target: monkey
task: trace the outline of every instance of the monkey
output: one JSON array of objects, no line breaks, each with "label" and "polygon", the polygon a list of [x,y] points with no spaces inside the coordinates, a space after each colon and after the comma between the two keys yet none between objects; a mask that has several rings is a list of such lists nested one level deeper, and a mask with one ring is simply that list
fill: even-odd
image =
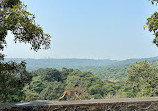
[{"label": "monkey", "polygon": [[64,91],[62,96],[58,98],[60,99],[57,100],[59,100],[65,97],[66,96],[67,96],[67,100],[68,100],[70,96],[74,95],[80,100],[82,100],[78,97],[77,93],[79,92],[76,90],[73,90],[69,91]]}]

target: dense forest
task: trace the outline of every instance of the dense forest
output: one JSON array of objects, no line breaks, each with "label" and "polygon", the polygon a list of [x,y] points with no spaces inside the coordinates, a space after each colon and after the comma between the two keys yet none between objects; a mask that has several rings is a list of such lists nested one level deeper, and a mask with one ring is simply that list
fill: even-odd
[{"label": "dense forest", "polygon": [[97,99],[110,98],[131,97],[147,97],[158,96],[157,83],[158,85],[158,64],[145,61],[141,61],[134,64],[132,64],[128,67],[126,68],[127,76],[126,80],[121,82],[112,82],[107,80],[93,75],[93,73],[85,71],[81,71],[77,69],[72,69],[62,68],[62,70],[60,70],[49,68],[43,69],[39,69],[33,72],[32,73],[33,77],[31,83],[26,85],[24,88],[25,96],[25,101],[30,101],[30,95],[33,95],[34,99],[46,99],[50,100],[59,98],[62,94],[63,91],[68,90],[72,90],[77,89],[79,93],[78,93],[80,98],[83,99],[90,99],[92,98]]},{"label": "dense forest", "polygon": [[23,60],[27,62],[26,66],[27,71],[34,71],[40,68],[55,68],[59,70],[60,70],[64,67],[69,68],[78,69],[82,71],[88,71],[94,73],[92,74],[103,79],[105,79],[113,81],[125,81],[127,77],[127,72],[126,68],[130,66],[130,64],[134,64],[137,62],[143,61],[147,61],[152,63],[156,63],[158,61],[158,57],[152,57],[150,58],[134,59],[130,59],[119,61],[115,60],[111,60],[105,59],[107,60],[102,60],[84,59],[19,59],[13,58],[15,59],[7,58],[5,59],[6,63],[8,61],[14,60],[17,62],[19,62]]},{"label": "dense forest", "polygon": [[[103,99],[108,98],[137,97],[149,97],[158,96],[158,85],[157,87],[158,81],[158,64],[145,61],[141,61],[134,64],[132,64],[128,67],[126,68],[127,76],[125,81],[123,81],[113,82],[103,78],[100,78],[87,71],[81,71],[77,69],[67,68],[63,68],[60,70],[53,68],[41,68],[37,70],[33,71],[29,73],[31,79],[19,89],[19,87],[15,87],[14,89],[10,90],[9,87],[5,88],[6,89],[0,89],[0,94],[2,98],[0,98],[0,102],[21,102],[37,100],[56,100],[60,97],[61,97],[63,92],[67,90],[76,90],[78,91],[78,95],[82,100],[87,99]],[[10,91],[4,96],[2,92],[6,91],[6,90]],[[70,99],[72,100],[77,99],[74,95]],[[67,98],[63,98],[64,101]],[[17,76],[14,78],[18,78]]]},{"label": "dense forest", "polygon": [[39,99],[45,99],[49,100],[58,99],[62,94],[65,90],[74,90],[74,89],[78,90],[78,94],[81,99],[102,98],[103,98],[108,94],[115,95],[118,89],[120,89],[120,87],[117,83],[113,83],[105,80],[101,80],[100,78],[96,77],[90,72],[82,72],[79,70],[68,69],[64,68],[60,71],[56,69],[48,68],[44,69],[39,69],[33,72],[33,78],[30,84],[27,84],[24,88],[25,96],[26,94],[25,101],[29,101]]}]

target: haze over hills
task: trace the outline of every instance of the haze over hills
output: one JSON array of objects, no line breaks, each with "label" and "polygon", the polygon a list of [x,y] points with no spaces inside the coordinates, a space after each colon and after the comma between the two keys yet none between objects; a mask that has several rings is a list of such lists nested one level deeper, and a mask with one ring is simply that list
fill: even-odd
[{"label": "haze over hills", "polygon": [[86,59],[31,59],[15,58],[6,58],[5,61],[15,60],[16,62],[25,61],[26,61],[27,65],[27,70],[31,71],[35,70],[39,68],[53,68],[62,69],[63,67],[70,68],[75,68],[75,69],[77,68],[91,66],[105,66],[110,64],[113,63],[118,62],[115,60],[111,60],[105,59],[107,60],[102,60]]},{"label": "haze over hills", "polygon": [[16,62],[25,61],[26,61],[27,65],[26,69],[29,71],[33,71],[38,69],[41,68],[54,68],[59,69],[59,70],[63,68],[63,67],[68,68],[78,69],[82,71],[89,71],[93,73],[95,75],[99,77],[108,79],[117,80],[125,80],[127,73],[125,68],[129,67],[130,64],[135,64],[136,62],[145,61],[151,62],[154,63],[158,61],[158,57],[151,57],[151,58],[133,59],[129,59],[120,61],[116,60],[111,60],[107,59],[103,60],[85,59],[31,59],[13,58],[6,58],[5,61],[15,60]]},{"label": "haze over hills", "polygon": [[46,67],[53,68],[62,69],[63,67],[70,68],[92,67],[109,66],[118,66],[116,67],[121,66],[121,67],[124,66],[130,66],[128,65],[133,64],[137,62],[144,61],[148,61],[153,63],[157,61],[158,61],[158,57],[151,57],[149,58],[133,59],[122,60],[122,61],[106,59],[101,60],[93,59],[35,59],[19,58],[5,58],[5,61],[9,61],[12,60],[18,62],[22,61],[26,61],[27,65],[27,71],[28,69],[30,71],[35,70],[39,68],[48,68]]},{"label": "haze over hills", "polygon": [[105,66],[89,66],[80,68],[80,70],[84,71],[88,71],[93,72],[93,74],[99,77],[104,78],[109,80],[124,81],[126,79],[127,75],[127,73],[126,68],[130,66],[131,64],[135,64],[137,62],[143,61],[147,61],[153,63],[154,63],[158,61],[158,57],[152,57],[150,58],[134,59],[130,59],[119,61],[117,61],[113,63],[109,64]]}]

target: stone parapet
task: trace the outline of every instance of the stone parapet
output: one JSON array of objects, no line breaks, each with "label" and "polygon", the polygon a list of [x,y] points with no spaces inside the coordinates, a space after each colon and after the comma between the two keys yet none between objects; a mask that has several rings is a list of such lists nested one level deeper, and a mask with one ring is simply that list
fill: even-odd
[{"label": "stone parapet", "polygon": [[158,98],[156,97],[152,97],[154,98],[128,98],[110,99],[103,99],[85,100],[66,101],[58,101],[40,100],[30,102],[22,103],[1,103],[0,106],[0,111],[158,111]]}]

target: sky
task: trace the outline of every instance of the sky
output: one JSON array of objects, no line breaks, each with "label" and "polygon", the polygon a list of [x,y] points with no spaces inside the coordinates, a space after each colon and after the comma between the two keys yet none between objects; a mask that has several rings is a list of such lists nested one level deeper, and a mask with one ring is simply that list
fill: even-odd
[{"label": "sky", "polygon": [[40,25],[43,28],[44,32],[49,34],[52,36],[51,41],[51,49],[45,50],[41,50],[37,52],[30,50],[31,45],[27,44],[19,43],[15,44],[13,41],[14,36],[9,31],[6,39],[8,44],[3,53],[7,55],[6,58],[38,58],[36,59],[45,58],[76,58],[99,59],[103,59],[122,60],[134,58],[145,58],[158,56],[158,48],[151,42],[154,38],[153,33],[143,29],[143,25],[146,23],[146,19],[152,15],[156,11],[158,11],[158,6],[152,4],[147,0],[22,0],[27,6],[27,10],[32,13],[36,15],[36,23]]}]

